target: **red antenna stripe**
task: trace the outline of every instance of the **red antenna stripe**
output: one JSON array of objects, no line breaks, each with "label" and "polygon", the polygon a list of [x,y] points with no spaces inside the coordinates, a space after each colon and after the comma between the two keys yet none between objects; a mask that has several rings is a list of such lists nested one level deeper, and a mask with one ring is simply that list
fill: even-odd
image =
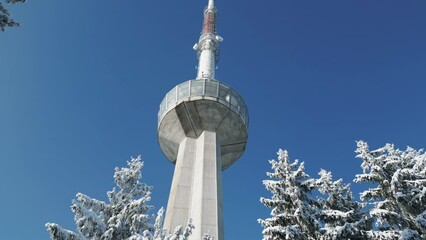
[{"label": "red antenna stripe", "polygon": [[214,34],[215,32],[215,17],[216,17],[214,12],[209,10],[205,12],[204,18],[203,29],[202,33],[204,34],[206,33],[210,33]]}]

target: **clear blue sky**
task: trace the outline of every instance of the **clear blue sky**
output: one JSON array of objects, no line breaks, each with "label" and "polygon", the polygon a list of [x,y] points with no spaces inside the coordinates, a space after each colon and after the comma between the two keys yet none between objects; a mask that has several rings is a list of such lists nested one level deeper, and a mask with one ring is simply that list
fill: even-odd
[{"label": "clear blue sky", "polygon": [[[0,234],[2,239],[49,239],[43,224],[53,221],[69,229],[75,229],[70,204],[76,193],[80,192],[105,201],[106,192],[114,186],[112,175],[115,166],[125,166],[129,157],[141,154],[144,161],[143,181],[153,186],[152,203],[157,208],[166,205],[174,166],[168,162],[158,146],[156,133],[158,108],[164,94],[177,84],[195,77],[196,56],[191,47],[198,39],[202,21],[202,11],[208,0],[145,0],[119,1],[83,0],[65,1],[49,0],[30,2],[10,8],[13,15],[23,26],[0,33]],[[216,0],[219,11],[218,32],[224,39],[216,78],[230,85],[242,95],[248,105],[250,114],[249,143],[243,157],[224,173],[225,236],[228,240],[261,239],[261,229],[255,219],[268,217],[269,211],[259,201],[260,196],[269,196],[261,183],[270,167],[267,160],[275,158],[278,147],[289,150],[291,157],[306,161],[306,172],[315,177],[320,168],[331,170],[336,178],[343,177],[345,182],[352,182],[354,174],[361,172],[360,160],[354,158],[355,140],[367,140],[373,149],[390,142],[403,149],[408,145],[417,148],[426,147],[426,1],[359,0],[355,1],[327,0],[288,1],[278,0],[258,1]],[[353,190],[358,193],[362,187],[353,185]]]}]

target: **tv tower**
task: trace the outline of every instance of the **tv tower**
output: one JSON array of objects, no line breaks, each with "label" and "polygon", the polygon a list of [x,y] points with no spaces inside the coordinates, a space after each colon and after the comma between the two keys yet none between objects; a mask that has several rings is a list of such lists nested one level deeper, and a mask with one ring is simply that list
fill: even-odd
[{"label": "tv tower", "polygon": [[175,164],[175,168],[167,208],[164,224],[164,228],[171,232],[178,226],[187,223],[191,217],[195,226],[191,239],[200,240],[206,232],[216,240],[224,240],[222,193],[222,171],[229,167],[241,156],[245,149],[248,137],[248,115],[247,108],[241,96],[229,86],[215,79],[215,70],[219,55],[219,44],[223,39],[216,33],[216,24],[217,10],[214,5],[214,0],[209,0],[204,12],[204,20],[201,35],[198,42],[193,48],[197,52],[198,62],[198,70],[196,79],[184,82],[176,86],[167,93],[160,105],[158,116],[158,138],[161,149],[169,160]]}]

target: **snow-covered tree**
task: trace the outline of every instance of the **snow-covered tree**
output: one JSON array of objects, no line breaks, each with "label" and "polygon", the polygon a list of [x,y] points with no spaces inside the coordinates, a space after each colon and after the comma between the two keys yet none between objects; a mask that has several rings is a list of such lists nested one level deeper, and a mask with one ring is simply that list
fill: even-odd
[{"label": "snow-covered tree", "polygon": [[354,181],[358,183],[367,183],[374,184],[376,187],[366,190],[360,194],[362,200],[372,206],[369,212],[375,222],[376,228],[368,232],[371,238],[376,239],[426,239],[426,156],[423,150],[416,151],[415,149],[409,147],[404,151],[394,148],[394,145],[388,144],[383,147],[376,150],[370,151],[367,143],[362,141],[357,141],[357,157],[362,159],[363,174],[356,175]]},{"label": "snow-covered tree", "polygon": [[152,187],[140,182],[141,174],[141,169],[143,165],[140,156],[132,159],[128,164],[128,168],[115,169],[114,177],[115,183],[118,187],[118,192],[114,187],[112,191],[107,192],[109,203],[101,201],[91,198],[84,194],[78,193],[71,207],[77,227],[77,232],[73,232],[65,229],[54,223],[47,223],[46,226],[52,240],[110,240],[114,239],[141,240],[186,240],[194,227],[190,221],[185,228],[180,227],[176,228],[173,234],[167,234],[162,228],[164,208],[161,208],[158,212],[154,223],[154,216],[149,212],[154,208],[147,203],[151,200],[151,191]]},{"label": "snow-covered tree", "polygon": [[322,196],[318,198],[321,208],[320,218],[322,223],[321,236],[322,239],[366,239],[365,231],[371,230],[371,220],[365,217],[365,212],[362,210],[364,205],[354,200],[349,184],[344,184],[342,179],[335,181],[332,180],[332,173],[328,171],[322,170],[318,173],[320,177],[317,181],[317,187]]},{"label": "snow-covered tree", "polygon": [[1,31],[5,31],[6,27],[12,27],[19,26],[19,23],[14,20],[10,17],[10,13],[4,5],[4,2],[8,4],[21,3],[25,2],[27,0],[4,0],[6,1],[0,0],[0,29]]},{"label": "snow-covered tree", "polygon": [[[287,239],[320,239],[324,240],[345,239],[359,239],[408,240],[426,239],[426,153],[422,150],[416,150],[409,147],[404,151],[395,148],[390,143],[376,150],[370,151],[367,143],[360,140],[357,144],[357,158],[362,159],[363,174],[356,174],[354,181],[358,183],[367,183],[375,186],[359,194],[363,203],[355,201],[348,185],[344,184],[342,180],[333,181],[331,172],[320,170],[318,179],[309,179],[303,168],[303,162],[299,165],[297,161],[290,163],[287,152],[280,150],[278,154],[278,161],[271,160],[273,172],[266,175],[276,180],[264,180],[264,186],[273,194],[271,199],[261,198],[261,202],[266,206],[272,209],[270,218],[258,220],[263,227],[264,240]],[[312,195],[316,196],[317,200],[313,200]]]},{"label": "snow-covered tree", "polygon": [[320,226],[317,220],[319,214],[318,209],[318,203],[310,194],[315,188],[316,184],[315,180],[310,178],[304,171],[304,163],[299,164],[297,159],[291,163],[289,159],[288,152],[280,149],[278,152],[278,161],[274,160],[269,161],[272,166],[273,171],[266,174],[272,179],[262,181],[266,189],[272,193],[272,198],[261,198],[260,201],[267,207],[272,209],[270,218],[257,220],[263,226],[263,240],[303,239],[318,239]]}]

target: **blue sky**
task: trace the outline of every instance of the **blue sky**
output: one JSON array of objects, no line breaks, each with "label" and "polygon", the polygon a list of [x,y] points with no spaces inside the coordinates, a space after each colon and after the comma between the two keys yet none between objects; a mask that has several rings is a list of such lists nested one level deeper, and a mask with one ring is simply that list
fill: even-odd
[{"label": "blue sky", "polygon": [[[177,84],[195,77],[196,58],[192,46],[198,39],[202,21],[202,11],[207,1],[195,0],[179,1],[165,0],[115,1],[85,0],[66,1],[44,0],[11,7],[12,16],[23,25],[0,34],[0,203],[1,208],[0,229],[2,239],[49,239],[43,224],[53,222],[75,230],[70,204],[76,193],[81,192],[101,200],[106,200],[106,192],[114,186],[112,175],[115,166],[125,166],[130,157],[141,154],[144,161],[143,181],[154,186],[151,203],[157,208],[166,205],[174,167],[168,162],[159,148],[156,133],[158,108],[163,96]],[[281,0],[251,1],[236,0],[228,1],[216,0],[219,11],[218,32],[225,39],[221,46],[221,57],[216,75],[217,79],[232,86],[245,100],[250,113],[249,142],[243,157],[223,173],[226,239],[261,239],[261,229],[255,219],[268,217],[269,211],[259,201],[260,196],[270,196],[261,183],[270,167],[267,160],[275,158],[278,148],[288,149],[291,157],[305,161],[307,172],[315,178],[320,168],[331,170],[336,177],[351,183],[355,173],[361,173],[360,160],[355,159],[355,140],[366,140],[373,149],[390,142],[403,149],[408,145],[417,148],[425,148],[426,132],[426,13],[426,2],[418,0],[407,1],[367,0],[353,1],[327,0],[285,1]],[[352,185],[356,195],[364,186]]]}]

